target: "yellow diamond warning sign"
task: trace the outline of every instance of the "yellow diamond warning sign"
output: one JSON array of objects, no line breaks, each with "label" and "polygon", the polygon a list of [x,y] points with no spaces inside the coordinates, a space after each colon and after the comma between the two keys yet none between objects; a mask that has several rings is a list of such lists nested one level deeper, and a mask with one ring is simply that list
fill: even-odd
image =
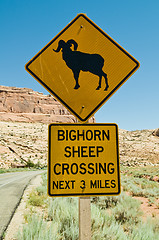
[{"label": "yellow diamond warning sign", "polygon": [[116,124],[62,124],[54,123],[49,125],[49,132],[48,175],[48,194],[51,196],[80,196],[87,195],[85,196],[100,195],[118,195],[120,192],[120,181],[119,160],[118,137],[118,128]]},{"label": "yellow diamond warning sign", "polygon": [[37,80],[69,110],[81,121],[84,122],[88,120],[114,93],[139,67],[139,62],[134,58],[108,35],[102,30],[84,14],[79,14],[33,58],[26,64],[26,70]]}]

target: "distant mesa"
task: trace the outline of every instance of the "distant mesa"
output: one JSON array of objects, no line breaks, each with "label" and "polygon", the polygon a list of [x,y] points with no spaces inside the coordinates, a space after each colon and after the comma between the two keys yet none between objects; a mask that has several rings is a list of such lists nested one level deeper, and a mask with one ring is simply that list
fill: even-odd
[{"label": "distant mesa", "polygon": [[[0,86],[0,121],[26,122],[39,122],[48,124],[54,122],[71,122],[69,123],[77,122],[77,119],[51,95],[45,95],[42,93],[40,93],[28,88],[20,88],[14,87]],[[92,117],[91,122],[95,121],[94,117]]]}]

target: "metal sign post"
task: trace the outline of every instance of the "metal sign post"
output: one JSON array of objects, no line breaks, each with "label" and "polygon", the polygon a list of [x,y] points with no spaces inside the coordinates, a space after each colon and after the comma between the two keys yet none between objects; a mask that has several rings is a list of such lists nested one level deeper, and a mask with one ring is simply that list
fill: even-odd
[{"label": "metal sign post", "polygon": [[[91,201],[90,197],[79,197],[79,240],[91,240]],[[90,120],[88,120],[86,124],[90,122]]]}]

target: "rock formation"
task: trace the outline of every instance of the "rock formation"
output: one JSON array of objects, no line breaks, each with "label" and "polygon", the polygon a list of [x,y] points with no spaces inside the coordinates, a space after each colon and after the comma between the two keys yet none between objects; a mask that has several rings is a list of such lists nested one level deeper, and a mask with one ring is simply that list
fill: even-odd
[{"label": "rock formation", "polygon": [[[48,123],[46,124],[53,122],[77,122],[77,119],[53,97],[50,95],[45,95],[41,93],[33,91],[32,89],[26,88],[8,87],[4,86],[0,86],[0,121],[4,121],[31,122],[35,122]],[[92,123],[94,120],[94,116],[91,120]]]},{"label": "rock formation", "polygon": [[158,129],[154,130],[152,134],[155,136],[159,137],[159,127]]},{"label": "rock formation", "polygon": [[[43,123],[9,122],[4,122],[0,121],[0,168],[8,168],[15,167],[30,166],[35,165],[40,167],[47,166],[48,144],[48,125]],[[143,166],[147,166],[147,165],[151,167],[158,166],[159,162],[159,138],[152,135],[152,130],[144,130],[128,131],[119,129],[119,140],[120,160],[120,164],[126,166],[130,167]]]}]

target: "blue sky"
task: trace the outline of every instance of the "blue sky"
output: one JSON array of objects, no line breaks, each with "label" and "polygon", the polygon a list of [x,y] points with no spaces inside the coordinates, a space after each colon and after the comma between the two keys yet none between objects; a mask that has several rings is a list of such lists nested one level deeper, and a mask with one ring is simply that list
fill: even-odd
[{"label": "blue sky", "polygon": [[32,76],[25,71],[24,65],[69,23],[78,13],[84,13],[118,43],[127,51],[140,62],[140,67],[116,93],[101,107],[95,115],[97,123],[117,123],[120,128],[128,130],[145,129],[154,129],[159,127],[159,112],[158,108],[159,100],[159,2],[158,0],[136,0],[132,1],[120,0],[109,1],[105,0],[97,1],[91,0],[82,0],[78,1],[72,0],[63,1],[45,0],[0,0],[0,27],[1,31],[0,38],[0,85],[22,87],[32,88],[33,90],[49,94]]}]

